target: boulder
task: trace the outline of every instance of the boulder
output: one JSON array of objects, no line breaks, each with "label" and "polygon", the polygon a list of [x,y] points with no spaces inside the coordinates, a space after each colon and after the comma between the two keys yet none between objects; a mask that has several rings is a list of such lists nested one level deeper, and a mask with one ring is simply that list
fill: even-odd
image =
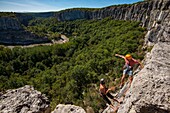
[{"label": "boulder", "polygon": [[55,110],[50,113],[86,113],[84,109],[81,107],[73,105],[69,105],[68,103],[68,105],[60,104],[56,106]]},{"label": "boulder", "polygon": [[45,97],[45,95],[38,91],[33,88],[32,86],[26,85],[26,86],[16,89],[11,90],[7,90],[5,94],[0,95],[0,112],[3,113],[50,113],[50,103],[47,97]]}]

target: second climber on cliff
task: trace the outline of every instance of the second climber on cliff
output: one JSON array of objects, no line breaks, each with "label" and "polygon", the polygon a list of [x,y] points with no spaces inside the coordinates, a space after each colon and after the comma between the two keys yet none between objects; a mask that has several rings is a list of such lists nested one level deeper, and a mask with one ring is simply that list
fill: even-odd
[{"label": "second climber on cliff", "polygon": [[114,111],[117,111],[118,107],[119,106],[113,106],[110,100],[109,99],[109,98],[114,101],[118,102],[119,104],[122,102],[120,102],[113,96],[108,92],[115,89],[115,87],[109,88],[106,87],[104,78],[103,77],[100,81],[100,86],[99,91],[101,96],[110,106]]}]

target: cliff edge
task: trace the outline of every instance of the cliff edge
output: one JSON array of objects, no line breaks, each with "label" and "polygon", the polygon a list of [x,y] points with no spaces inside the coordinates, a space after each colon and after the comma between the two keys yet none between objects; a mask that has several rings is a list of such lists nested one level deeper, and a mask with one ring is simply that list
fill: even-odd
[{"label": "cliff edge", "polygon": [[130,89],[127,93],[124,101],[120,108],[119,107],[118,113],[169,113],[170,111],[170,63],[170,57],[169,59],[170,53],[170,43],[166,42],[167,43],[158,42],[160,43],[155,44],[151,52],[147,54],[147,57],[145,62],[145,66],[134,78],[132,85]]}]

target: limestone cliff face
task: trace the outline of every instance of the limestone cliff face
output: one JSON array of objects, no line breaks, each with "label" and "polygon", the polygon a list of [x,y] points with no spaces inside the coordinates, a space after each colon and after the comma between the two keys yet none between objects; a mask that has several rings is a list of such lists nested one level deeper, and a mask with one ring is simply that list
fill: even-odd
[{"label": "limestone cliff face", "polygon": [[23,29],[20,22],[16,19],[18,18],[6,17],[1,17],[0,20],[0,30],[10,30],[8,29],[13,30],[19,30]]},{"label": "limestone cliff face", "polygon": [[118,113],[169,113],[170,111],[170,100],[169,102],[170,96],[170,57],[169,59],[170,51],[170,43],[168,42],[157,42],[159,43],[155,44],[151,52],[152,53],[148,53],[146,58],[144,70],[143,68],[134,78],[132,85],[130,89],[127,93],[124,102],[121,106],[118,111]]},{"label": "limestone cliff face", "polygon": [[[68,10],[60,12],[57,13],[56,16],[59,21],[63,21],[81,19],[101,19],[107,17],[112,17],[113,19],[120,20],[132,20],[139,21],[143,23],[143,26],[147,27],[152,25],[154,21],[158,16],[161,10],[167,10],[169,7],[170,1],[168,0],[150,0],[152,1],[137,3],[133,5],[128,5],[112,6],[104,8],[93,10],[89,11],[89,10],[76,9]],[[162,18],[166,17],[169,11],[165,11],[167,12],[163,12],[164,17],[160,17],[159,20]]]},{"label": "limestone cliff face", "polygon": [[60,12],[59,12],[55,15],[59,21],[63,21],[67,20],[65,21],[69,20],[84,19],[92,19],[91,16],[92,12],[83,10],[77,10],[71,9],[73,10],[68,9],[68,10]]},{"label": "limestone cliff face", "polygon": [[45,43],[50,42],[47,37],[40,37],[35,34],[28,31],[22,30],[3,30],[5,31],[0,31],[0,44],[9,45],[27,45],[34,44]]},{"label": "limestone cliff face", "polygon": [[40,37],[33,33],[31,33],[28,31],[26,31],[21,23],[18,19],[17,17],[0,17],[0,44],[15,45],[26,45],[30,44],[39,43],[50,42],[47,37]]},{"label": "limestone cliff face", "polygon": [[23,25],[27,26],[30,20],[37,18],[46,18],[51,17],[56,13],[52,12],[43,12],[41,13],[15,13],[17,18],[18,18],[18,19]]}]

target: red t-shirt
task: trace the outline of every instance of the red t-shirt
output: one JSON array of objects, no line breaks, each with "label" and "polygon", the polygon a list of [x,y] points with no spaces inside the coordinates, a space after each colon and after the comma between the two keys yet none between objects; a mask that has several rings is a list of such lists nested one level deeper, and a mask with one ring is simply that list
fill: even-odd
[{"label": "red t-shirt", "polygon": [[125,57],[124,61],[125,59],[125,64],[126,64],[132,67],[135,65],[133,64],[138,64],[140,63],[136,60],[132,58],[131,60],[127,60]]}]

